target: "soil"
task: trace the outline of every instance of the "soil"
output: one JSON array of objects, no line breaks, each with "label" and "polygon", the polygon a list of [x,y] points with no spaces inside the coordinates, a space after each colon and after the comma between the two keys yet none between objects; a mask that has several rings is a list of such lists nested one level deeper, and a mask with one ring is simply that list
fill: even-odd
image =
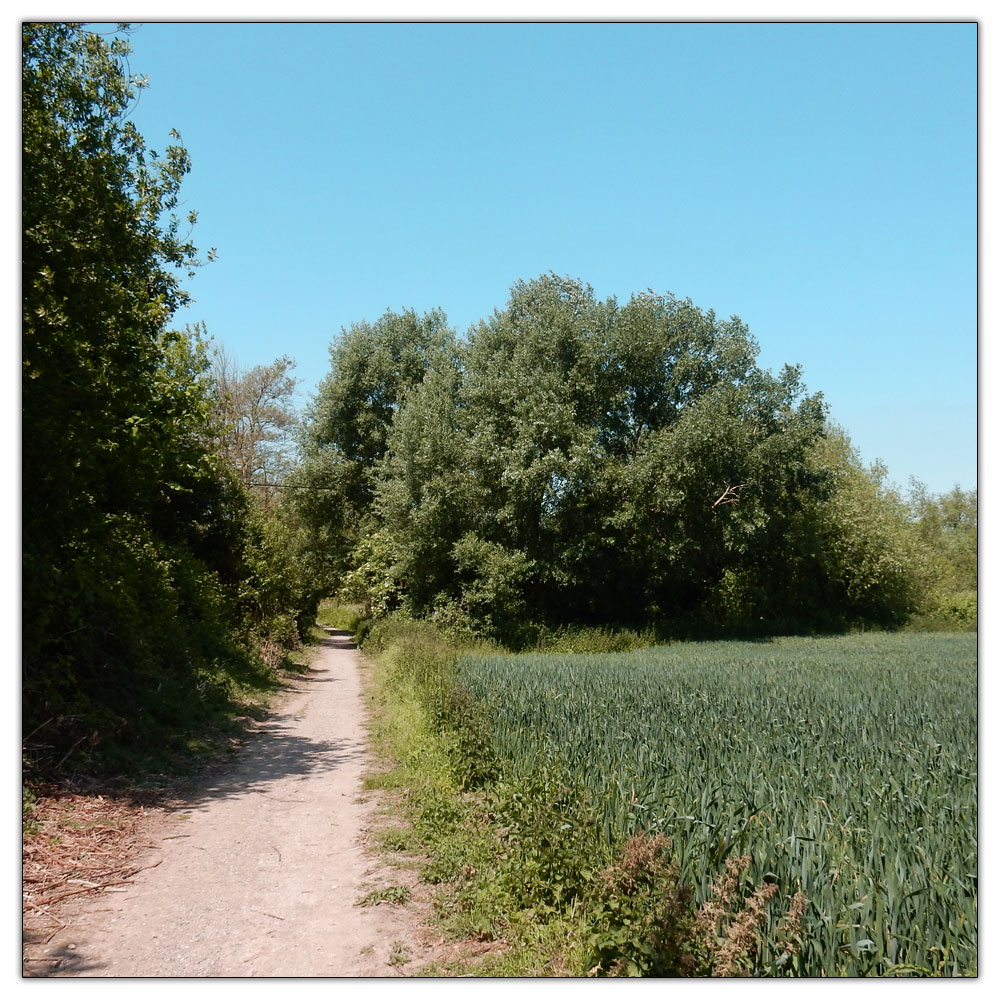
[{"label": "soil", "polygon": [[[390,865],[370,850],[370,833],[379,820],[377,794],[363,790],[363,774],[374,764],[366,746],[365,713],[358,654],[348,634],[329,629],[307,672],[289,683],[289,691],[232,763],[202,782],[197,794],[169,807],[139,808],[126,832],[136,848],[131,866],[113,876],[65,879],[49,904],[43,899],[26,912],[25,975],[65,977],[389,977],[413,974],[422,964],[440,956],[444,942],[435,939],[425,924],[429,904],[413,870]],[[408,895],[405,891],[386,892],[387,902],[357,905],[377,889],[410,888],[412,897],[404,903],[390,901]]]}]

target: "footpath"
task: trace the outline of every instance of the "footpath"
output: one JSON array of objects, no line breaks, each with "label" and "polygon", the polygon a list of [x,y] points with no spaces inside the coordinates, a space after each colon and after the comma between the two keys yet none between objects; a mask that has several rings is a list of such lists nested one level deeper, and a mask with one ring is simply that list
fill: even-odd
[{"label": "footpath", "polygon": [[416,911],[395,905],[356,906],[373,888],[413,883],[412,872],[386,869],[365,847],[365,835],[373,821],[374,800],[363,791],[362,775],[370,763],[365,745],[364,710],[357,652],[348,634],[330,629],[307,674],[291,682],[289,692],[232,765],[205,782],[197,797],[169,815],[153,834],[154,847],[130,885],[76,902],[64,927],[41,950],[55,977],[385,977],[411,974],[429,956]]}]

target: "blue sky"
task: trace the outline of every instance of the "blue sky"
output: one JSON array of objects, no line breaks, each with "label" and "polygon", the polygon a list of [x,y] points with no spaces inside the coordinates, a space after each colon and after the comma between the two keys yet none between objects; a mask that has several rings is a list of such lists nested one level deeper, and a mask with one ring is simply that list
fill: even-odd
[{"label": "blue sky", "polygon": [[442,307],[460,332],[504,303],[512,282],[550,271],[583,279],[601,298],[654,288],[746,322],[759,342],[765,367],[801,362],[808,388],[821,391],[867,462],[883,459],[900,487],[913,475],[935,492],[977,485],[977,26],[973,23],[588,23],[146,23],[133,32],[131,70],[150,79],[133,116],[150,147],[161,151],[178,129],[194,163],[183,189],[184,208],[199,211],[195,242],[220,254],[188,286],[196,301],[176,323],[199,322],[245,366],[293,356],[305,400],[329,369],[328,347],[341,328],[391,309]]}]

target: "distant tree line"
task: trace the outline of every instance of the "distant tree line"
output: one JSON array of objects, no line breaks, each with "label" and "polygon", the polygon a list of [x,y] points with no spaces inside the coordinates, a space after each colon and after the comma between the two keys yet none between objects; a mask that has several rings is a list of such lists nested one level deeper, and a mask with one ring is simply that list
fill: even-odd
[{"label": "distant tree line", "polygon": [[679,633],[720,629],[766,631],[899,625],[928,603],[952,563],[965,586],[975,571],[975,546],[959,541],[943,559],[928,497],[916,531],[913,509],[886,485],[884,469],[864,467],[844,432],[831,424],[822,397],[806,392],[798,367],[786,366],[776,377],[757,366],[758,345],[739,318],[723,320],[671,295],[642,292],[625,302],[598,301],[589,285],[550,274],[514,284],[507,305],[460,337],[439,311],[393,313],[346,329],[331,347],[331,367],[303,424],[301,461],[291,480],[306,488],[295,498],[316,575],[331,588],[364,601],[371,613],[425,616],[515,645],[530,640],[540,626],[579,624],[633,626],[654,623]]}]

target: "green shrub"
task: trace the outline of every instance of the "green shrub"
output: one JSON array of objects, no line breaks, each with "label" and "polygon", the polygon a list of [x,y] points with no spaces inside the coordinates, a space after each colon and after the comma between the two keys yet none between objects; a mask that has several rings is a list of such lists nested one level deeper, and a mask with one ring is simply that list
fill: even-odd
[{"label": "green shrub", "polygon": [[511,645],[516,645],[528,611],[524,593],[525,585],[534,568],[533,562],[521,550],[511,550],[497,543],[485,540],[473,532],[467,532],[453,546],[452,554],[461,591],[461,606],[478,634]]},{"label": "green shrub", "polygon": [[490,729],[483,705],[474,699],[464,685],[448,684],[436,689],[428,705],[434,721],[439,730],[452,735],[451,752],[454,772],[462,788],[471,788],[481,786],[497,776],[499,763],[490,741]]},{"label": "green shrub", "polygon": [[908,623],[908,628],[913,631],[941,631],[945,632],[978,631],[978,592],[973,590],[937,595],[923,613],[914,616]]},{"label": "green shrub", "polygon": [[538,652],[565,653],[608,653],[625,652],[654,645],[659,641],[653,629],[638,630],[577,626],[560,626],[554,628],[544,627],[540,628],[533,644]]},{"label": "green shrub", "polygon": [[671,843],[664,835],[637,834],[626,841],[617,860],[602,871],[596,880],[587,913],[593,964],[588,975],[635,976],[668,976],[691,975],[697,970],[697,963],[693,954],[695,918],[691,889],[679,882],[677,861],[671,859]]},{"label": "green shrub", "polygon": [[596,873],[607,856],[607,847],[600,842],[589,805],[557,761],[547,760],[515,777],[499,781],[488,793],[486,810],[494,817],[499,853],[491,879],[499,883],[514,906],[531,911],[543,921],[559,914],[563,907],[587,897]]},{"label": "green shrub", "polygon": [[33,836],[40,830],[40,825],[35,818],[35,814],[37,806],[37,798],[32,789],[26,785],[22,785],[22,836],[27,837]]}]

